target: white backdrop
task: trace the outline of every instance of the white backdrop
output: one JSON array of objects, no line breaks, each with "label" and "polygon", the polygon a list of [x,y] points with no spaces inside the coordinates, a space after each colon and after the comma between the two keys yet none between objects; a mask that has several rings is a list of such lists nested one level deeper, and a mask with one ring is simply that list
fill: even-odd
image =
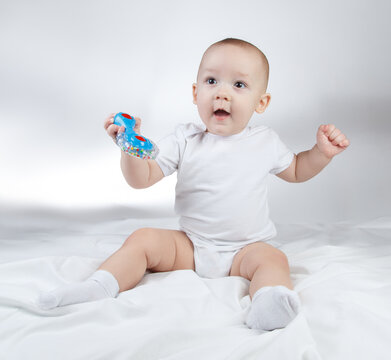
[{"label": "white backdrop", "polygon": [[229,0],[219,1],[8,1],[0,0],[0,200],[3,206],[96,207],[149,204],[163,207],[170,213],[174,199],[175,174],[147,190],[135,190],[128,187],[122,177],[119,166],[119,150],[103,130],[103,122],[108,113],[123,111],[143,118],[142,133],[156,141],[171,132],[177,124],[190,121],[199,122],[196,106],[192,104],[191,89],[203,51],[212,43],[226,37],[242,38],[260,47],[268,57],[271,67],[269,90],[273,101],[265,114],[253,116],[252,124],[265,124],[274,128],[295,153],[313,147],[317,127],[323,123],[334,123],[344,131],[351,141],[351,146],[314,179],[302,184],[289,184],[275,177],[270,179],[270,201],[272,216],[276,222],[340,221],[350,219],[359,220],[391,215],[390,168],[390,117],[391,89],[390,66],[391,62],[389,17],[391,6],[387,0],[269,1]]}]

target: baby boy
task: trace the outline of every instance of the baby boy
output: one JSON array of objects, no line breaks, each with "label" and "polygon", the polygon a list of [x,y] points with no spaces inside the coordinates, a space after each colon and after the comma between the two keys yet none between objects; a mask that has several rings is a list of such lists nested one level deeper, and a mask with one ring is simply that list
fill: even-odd
[{"label": "baby boy", "polygon": [[[334,157],[349,146],[349,140],[333,125],[321,125],[316,134],[317,141],[313,148],[296,155],[287,148],[274,131],[265,126],[248,127],[248,122],[254,113],[263,113],[269,105],[271,97],[267,90],[269,67],[266,57],[257,47],[243,40],[229,38],[213,44],[205,51],[198,70],[197,81],[193,86],[193,98],[204,126],[189,124],[178,126],[173,134],[166,137],[159,143],[160,153],[156,160],[141,160],[121,152],[121,170],[128,184],[137,189],[147,188],[177,170],[177,177],[175,209],[179,217],[179,230],[148,228],[138,229],[129,236],[120,249],[107,259],[93,275],[83,282],[70,284],[40,295],[39,303],[42,308],[49,309],[59,306],[113,297],[136,286],[147,271],[162,272],[186,269],[195,270],[201,277],[214,278],[228,276],[242,276],[250,281],[249,291],[252,303],[245,321],[250,328],[269,330],[285,327],[299,312],[300,300],[292,285],[287,257],[283,252],[269,242],[277,233],[269,217],[267,201],[267,177],[270,172],[289,182],[303,182],[318,174]],[[117,133],[125,129],[113,124],[113,114],[106,119],[104,126],[108,134],[114,139]],[[141,121],[138,117],[135,132],[140,132]]]}]

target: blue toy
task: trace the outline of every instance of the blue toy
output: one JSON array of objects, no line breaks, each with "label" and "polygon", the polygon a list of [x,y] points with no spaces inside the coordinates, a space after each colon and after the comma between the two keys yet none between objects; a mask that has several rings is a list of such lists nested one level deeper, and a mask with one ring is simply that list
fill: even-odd
[{"label": "blue toy", "polygon": [[118,132],[116,139],[117,144],[121,149],[121,150],[130,155],[143,159],[155,159],[159,153],[159,149],[153,142],[146,138],[138,134],[133,130],[136,124],[136,120],[131,116],[125,113],[119,112],[114,117],[114,124],[120,126],[125,126],[125,132]]}]

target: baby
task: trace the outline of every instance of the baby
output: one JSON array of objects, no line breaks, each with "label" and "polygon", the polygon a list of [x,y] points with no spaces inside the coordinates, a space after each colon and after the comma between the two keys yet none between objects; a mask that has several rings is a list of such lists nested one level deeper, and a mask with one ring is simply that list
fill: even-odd
[{"label": "baby", "polygon": [[[192,87],[193,99],[205,127],[189,124],[178,126],[174,133],[159,142],[160,154],[156,160],[141,160],[121,152],[121,170],[130,187],[139,189],[151,186],[163,178],[177,171],[176,198],[175,209],[180,218],[180,230],[172,230],[149,228],[138,229],[129,236],[120,249],[107,259],[93,275],[83,282],[72,284],[41,294],[39,304],[44,309],[116,296],[121,292],[131,289],[139,283],[147,269],[152,272],[162,272],[186,269],[195,270],[201,277],[214,278],[228,276],[242,276],[250,281],[249,291],[252,303],[245,321],[250,328],[269,330],[285,327],[299,312],[300,300],[292,285],[287,257],[282,251],[271,245],[269,240],[277,234],[275,228],[269,217],[267,199],[267,175],[271,173],[288,182],[303,182],[318,174],[334,157],[349,146],[349,140],[333,125],[321,125],[317,132],[317,141],[313,148],[295,155],[282,142],[274,131],[265,126],[247,127],[248,123],[254,112],[263,113],[270,103],[271,95],[266,92],[268,80],[269,67],[266,57],[257,47],[243,40],[229,38],[213,44],[205,51],[198,70],[197,81]],[[117,132],[125,130],[113,124],[113,114],[106,119],[104,126],[108,134],[115,140]],[[138,117],[135,131],[139,133],[141,121]]]}]

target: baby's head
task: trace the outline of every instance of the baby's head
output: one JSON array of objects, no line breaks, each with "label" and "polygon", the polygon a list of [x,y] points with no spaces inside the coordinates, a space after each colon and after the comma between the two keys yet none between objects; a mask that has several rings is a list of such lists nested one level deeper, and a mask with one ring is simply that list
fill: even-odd
[{"label": "baby's head", "polygon": [[266,94],[269,70],[267,58],[257,47],[243,40],[229,38],[213,44],[205,51],[200,64],[197,77],[197,83],[193,84],[193,101],[197,106],[201,118],[210,133],[218,135],[227,136],[241,132],[247,125],[254,112],[260,113],[264,112],[270,101],[270,94]]}]

